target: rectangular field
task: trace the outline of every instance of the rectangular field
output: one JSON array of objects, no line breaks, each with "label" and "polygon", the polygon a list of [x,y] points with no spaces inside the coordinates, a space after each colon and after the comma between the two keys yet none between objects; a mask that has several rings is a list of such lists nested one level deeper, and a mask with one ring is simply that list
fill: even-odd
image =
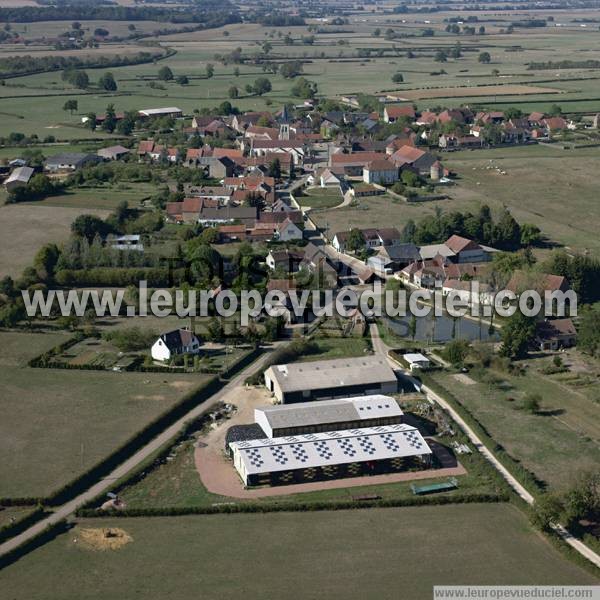
[{"label": "rectangular field", "polygon": [[[1,580],[5,595],[13,600],[42,597],[46,600],[96,599],[139,596],[149,600],[195,597],[200,589],[207,600],[277,598],[296,599],[319,598],[352,600],[364,598],[430,600],[433,584],[530,584],[583,585],[597,582],[594,577],[570,562],[529,526],[523,515],[510,505],[489,504],[304,513],[281,513],[158,518],[84,520],[76,527],[2,571]],[[85,541],[89,529],[121,528],[131,541],[118,549],[108,550]]]},{"label": "rectangular field", "polygon": [[[450,373],[438,373],[433,377],[455,396],[487,430],[492,438],[525,467],[548,485],[551,490],[562,490],[574,482],[579,473],[594,469],[600,463],[599,431],[597,423],[597,406],[582,393],[535,373],[535,367],[530,364],[527,375],[519,377],[487,370],[487,374],[493,374],[498,383],[480,382],[478,378],[475,384],[465,384]],[[521,409],[522,400],[528,393],[539,393],[542,397],[540,414],[530,414]]]},{"label": "rectangular field", "polygon": [[0,194],[0,238],[2,242],[0,249],[0,278],[6,275],[16,277],[20,275],[25,267],[30,266],[35,255],[42,245],[52,242],[61,243],[69,237],[71,224],[77,216],[83,213],[92,214],[102,217],[108,216],[108,211],[92,208],[88,203],[80,206],[63,207],[47,205],[43,202],[39,203],[2,205],[2,198]]},{"label": "rectangular field", "polygon": [[536,94],[555,94],[560,92],[560,89],[514,84],[506,85],[491,85],[437,88],[433,89],[423,89],[405,90],[393,92],[389,95],[400,101],[441,98],[464,97],[486,97]]},{"label": "rectangular field", "polygon": [[[51,493],[103,459],[151,421],[176,404],[181,397],[207,380],[207,376],[196,374],[117,373],[52,369],[33,369],[22,366],[25,361],[55,345],[58,338],[53,334],[25,334],[0,332],[5,357],[0,363],[3,397],[3,417],[0,423],[0,453],[4,458],[0,467],[0,497],[44,496]],[[15,349],[17,358],[9,351]]]}]

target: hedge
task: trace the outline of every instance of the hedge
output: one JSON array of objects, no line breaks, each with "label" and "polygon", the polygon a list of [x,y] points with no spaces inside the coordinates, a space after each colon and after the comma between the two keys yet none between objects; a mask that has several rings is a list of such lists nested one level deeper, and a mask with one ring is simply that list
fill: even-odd
[{"label": "hedge", "polygon": [[422,382],[449,402],[453,408],[461,417],[475,432],[485,445],[495,456],[519,481],[532,495],[536,496],[545,491],[545,486],[543,482],[536,477],[535,474],[525,468],[518,461],[508,454],[504,448],[494,440],[487,430],[465,406],[450,392],[443,386],[433,379],[426,373],[421,373],[420,378]]},{"label": "hedge", "polygon": [[207,506],[185,507],[136,508],[125,509],[120,511],[105,511],[86,508],[82,508],[77,511],[77,516],[84,518],[107,517],[162,517],[209,514],[292,512],[325,511],[371,508],[403,507],[414,506],[479,503],[488,503],[505,502],[509,501],[509,496],[502,494],[454,494],[445,496],[417,496],[406,498],[398,498],[374,500],[347,500],[304,502],[287,502],[283,503],[267,502],[224,503]]},{"label": "hedge", "polygon": [[72,528],[64,519],[47,527],[34,537],[28,541],[6,554],[0,556],[0,570],[12,564],[30,552],[39,547],[52,540],[62,533]]},{"label": "hedge", "polygon": [[190,410],[203,402],[215,393],[221,386],[220,378],[214,377],[202,387],[184,396],[179,403],[155,419],[109,455],[70,482],[60,488],[44,501],[51,506],[55,506],[65,503],[84,491],[109,473],[126,459]]},{"label": "hedge", "polygon": [[20,534],[32,525],[42,519],[48,514],[42,507],[38,506],[32,512],[25,515],[21,518],[12,523],[11,523],[0,528],[0,544],[10,538]]}]

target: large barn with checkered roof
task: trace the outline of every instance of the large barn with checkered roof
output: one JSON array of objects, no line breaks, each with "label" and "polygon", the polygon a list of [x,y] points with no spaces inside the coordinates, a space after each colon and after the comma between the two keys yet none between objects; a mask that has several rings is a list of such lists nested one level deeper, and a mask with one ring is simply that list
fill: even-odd
[{"label": "large barn with checkered roof", "polygon": [[291,484],[402,471],[412,468],[425,468],[429,466],[432,452],[424,439],[415,427],[405,424],[396,424],[375,427],[307,434],[294,436],[231,442],[230,447],[235,468],[246,486]]}]

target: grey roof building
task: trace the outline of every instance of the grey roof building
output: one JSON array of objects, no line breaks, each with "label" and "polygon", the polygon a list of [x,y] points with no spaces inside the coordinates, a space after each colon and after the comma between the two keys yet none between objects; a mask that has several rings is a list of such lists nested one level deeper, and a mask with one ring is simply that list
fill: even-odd
[{"label": "grey roof building", "polygon": [[45,162],[45,168],[49,171],[65,171],[69,170],[74,171],[86,165],[101,162],[102,158],[96,154],[76,153],[63,153],[48,158]]},{"label": "grey roof building", "polygon": [[26,166],[21,166],[14,169],[7,179],[3,182],[5,187],[9,192],[19,187],[26,186],[31,178],[34,172],[33,168]]},{"label": "grey roof building", "polygon": [[385,359],[374,356],[274,365],[265,371],[265,385],[281,403],[292,403],[313,400],[321,400],[352,396],[394,393],[398,391],[398,378]]},{"label": "grey roof building", "polygon": [[100,149],[97,151],[97,155],[104,159],[109,160],[117,160],[125,156],[130,153],[130,150],[121,145],[112,146]]},{"label": "grey roof building", "polygon": [[393,397],[381,395],[371,395],[349,398],[270,406],[256,408],[254,413],[256,422],[269,437],[286,436],[354,428],[395,424],[402,422],[403,412]]}]

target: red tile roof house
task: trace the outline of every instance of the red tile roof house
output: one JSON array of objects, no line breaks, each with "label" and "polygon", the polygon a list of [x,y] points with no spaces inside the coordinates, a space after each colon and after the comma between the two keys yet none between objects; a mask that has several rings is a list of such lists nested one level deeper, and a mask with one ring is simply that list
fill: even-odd
[{"label": "red tile roof house", "polygon": [[577,331],[570,317],[564,319],[559,319],[539,321],[536,325],[536,343],[540,350],[545,351],[555,351],[562,347],[564,348],[574,346],[577,340]]},{"label": "red tile roof house", "polygon": [[485,262],[489,260],[489,253],[477,243],[469,239],[456,235],[452,235],[444,244],[455,254],[455,260],[460,263],[468,262],[469,263]]},{"label": "red tile roof house", "polygon": [[238,225],[222,225],[218,227],[219,238],[221,242],[225,243],[230,242],[243,240],[247,240],[247,227],[243,223]]},{"label": "red tile roof house", "polygon": [[349,154],[341,153],[331,154],[329,167],[335,168],[337,173],[341,168],[347,176],[354,177],[362,177],[364,168],[369,162],[377,160],[384,160],[388,158],[386,154],[379,152],[354,152]]},{"label": "red tile roof house", "polygon": [[287,278],[283,279],[270,279],[267,285],[267,291],[271,291],[275,290],[280,291],[285,293],[292,289],[296,289],[296,284],[294,280]]},{"label": "red tile roof house", "polygon": [[140,157],[144,157],[148,154],[153,151],[155,144],[153,140],[144,140],[140,141],[137,152]]},{"label": "red tile roof house", "polygon": [[537,290],[543,292],[547,291],[551,293],[557,291],[566,292],[571,289],[569,284],[565,277],[557,275],[540,273],[530,276],[526,273],[522,271],[516,271],[511,278],[506,287],[506,289],[518,294],[533,287]]},{"label": "red tile roof house", "polygon": [[423,176],[429,176],[431,171],[431,167],[437,160],[436,156],[421,149],[408,146],[404,146],[389,156],[389,160],[395,164],[399,168],[408,167]]},{"label": "red tile roof house", "polygon": [[568,128],[568,124],[566,120],[561,117],[553,117],[544,119],[542,123],[549,132],[555,132],[564,130]]},{"label": "red tile roof house", "polygon": [[275,180],[273,177],[259,176],[244,176],[242,177],[226,177],[223,182],[224,186],[236,191],[241,190],[248,192],[255,192],[261,194],[267,203],[272,204],[275,200]]},{"label": "red tile roof house", "polygon": [[416,124],[420,126],[431,126],[437,122],[438,116],[436,113],[429,111],[423,111],[420,116],[416,120]]},{"label": "red tile roof house", "polygon": [[413,105],[406,105],[404,106],[386,106],[384,109],[384,121],[387,123],[393,123],[402,118],[407,118],[411,120],[415,120],[416,114]]},{"label": "red tile roof house", "polygon": [[279,129],[275,128],[255,126],[248,127],[245,134],[247,138],[261,139],[268,140],[277,140],[279,137]]}]

